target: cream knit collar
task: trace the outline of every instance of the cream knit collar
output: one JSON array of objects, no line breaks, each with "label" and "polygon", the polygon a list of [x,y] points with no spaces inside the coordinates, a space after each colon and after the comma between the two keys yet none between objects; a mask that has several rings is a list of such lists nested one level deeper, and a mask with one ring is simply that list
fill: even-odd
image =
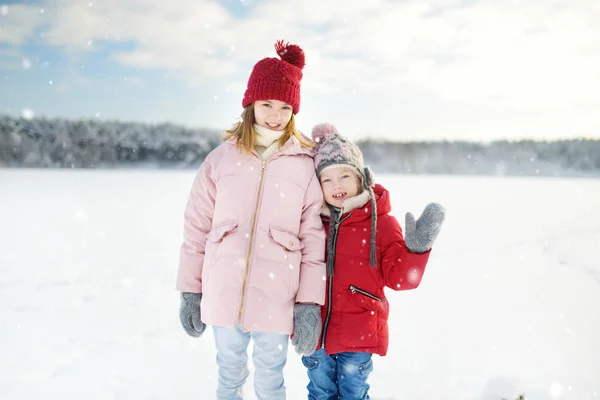
[{"label": "cream knit collar", "polygon": [[277,131],[266,128],[257,124],[254,124],[254,127],[257,133],[256,141],[256,145],[262,146],[264,147],[268,147],[282,136],[284,132],[282,131]]},{"label": "cream knit collar", "polygon": [[279,144],[278,140],[284,132],[282,131],[277,131],[266,128],[256,124],[253,125],[257,133],[255,145],[255,150],[260,156],[264,160],[268,159],[268,158],[279,150]]}]

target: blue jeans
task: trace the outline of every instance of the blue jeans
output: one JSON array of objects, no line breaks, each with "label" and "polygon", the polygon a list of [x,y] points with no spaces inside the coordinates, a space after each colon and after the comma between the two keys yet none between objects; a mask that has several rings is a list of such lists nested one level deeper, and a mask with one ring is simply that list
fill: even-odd
[{"label": "blue jeans", "polygon": [[239,324],[235,329],[213,326],[214,335],[217,353],[218,377],[217,400],[243,400],[243,386],[249,374],[247,349],[251,338],[255,342],[252,356],[255,369],[254,389],[258,400],[286,400],[286,389],[284,385],[283,370],[286,363],[289,339],[289,335],[285,334],[258,332],[243,332]]},{"label": "blue jeans", "polygon": [[360,352],[344,352],[336,354],[328,355],[321,349],[309,356],[302,356],[302,362],[308,370],[309,383],[307,387],[309,400],[369,400],[368,391],[370,387],[366,380],[373,369],[372,354]]}]

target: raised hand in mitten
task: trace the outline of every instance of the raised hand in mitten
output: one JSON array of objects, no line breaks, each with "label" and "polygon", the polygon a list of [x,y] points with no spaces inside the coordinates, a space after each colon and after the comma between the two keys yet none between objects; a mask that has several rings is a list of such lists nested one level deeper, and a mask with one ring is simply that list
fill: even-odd
[{"label": "raised hand in mitten", "polygon": [[202,297],[202,293],[185,293],[181,293],[180,317],[181,323],[186,333],[193,337],[198,337],[202,335],[206,328],[206,324],[201,321],[201,316],[200,305]]},{"label": "raised hand in mitten", "polygon": [[405,221],[405,243],[408,249],[414,253],[423,253],[430,250],[439,233],[440,229],[445,217],[445,211],[444,207],[436,203],[431,203],[427,205],[419,219],[415,221],[414,217],[410,212],[406,214]]},{"label": "raised hand in mitten", "polygon": [[309,356],[315,351],[320,337],[322,325],[321,314],[321,309],[320,305],[314,304],[309,304],[297,303],[294,307],[294,332],[292,340],[292,344],[298,354]]}]

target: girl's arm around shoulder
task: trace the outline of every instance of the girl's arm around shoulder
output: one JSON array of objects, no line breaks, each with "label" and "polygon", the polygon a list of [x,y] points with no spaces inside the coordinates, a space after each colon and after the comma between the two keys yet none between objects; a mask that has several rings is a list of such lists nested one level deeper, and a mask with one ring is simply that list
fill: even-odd
[{"label": "girl's arm around shoulder", "polygon": [[210,154],[202,164],[197,172],[190,191],[184,213],[184,219],[183,242],[181,247],[176,289],[182,292],[202,293],[202,269],[205,251],[206,238],[211,229],[213,212],[215,206],[216,188]]},{"label": "girl's arm around shoulder", "polygon": [[302,251],[302,258],[300,266],[300,277],[299,288],[296,297],[296,302],[303,303],[314,303],[323,305],[325,301],[326,282],[325,277],[326,273],[325,268],[325,250],[326,244],[325,231],[321,220],[320,213],[323,202],[323,197],[320,185],[314,172],[311,178],[304,198],[304,202],[299,234],[299,238],[303,246]]},{"label": "girl's arm around shoulder", "polygon": [[421,282],[430,253],[430,251],[423,253],[411,253],[406,246],[401,227],[397,220],[388,214],[379,216],[378,223],[378,240],[381,251],[379,260],[386,286],[394,290],[409,290],[417,288]]}]

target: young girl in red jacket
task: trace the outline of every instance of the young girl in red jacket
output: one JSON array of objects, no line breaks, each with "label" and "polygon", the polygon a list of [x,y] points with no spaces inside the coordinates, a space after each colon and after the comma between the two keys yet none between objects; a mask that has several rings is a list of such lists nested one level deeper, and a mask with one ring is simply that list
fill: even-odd
[{"label": "young girl in red jacket", "polygon": [[406,232],[404,237],[399,223],[390,213],[391,205],[389,192],[379,184],[374,184],[370,170],[364,166],[362,154],[358,147],[339,134],[334,126],[326,123],[313,127],[313,138],[317,143],[315,165],[326,203],[321,213],[327,233],[327,249],[326,264],[327,278],[326,299],[321,311],[322,331],[317,349],[313,354],[303,356],[302,360],[307,369],[310,381],[307,387],[309,400],[324,400],[337,399],[352,400],[369,399],[367,379],[373,367],[371,354],[386,355],[388,347],[388,326],[389,304],[385,296],[384,286],[395,290],[408,290],[417,288],[421,281],[433,243],[437,236],[444,218],[444,208],[434,203],[428,205],[417,222],[409,212],[406,216]]}]

